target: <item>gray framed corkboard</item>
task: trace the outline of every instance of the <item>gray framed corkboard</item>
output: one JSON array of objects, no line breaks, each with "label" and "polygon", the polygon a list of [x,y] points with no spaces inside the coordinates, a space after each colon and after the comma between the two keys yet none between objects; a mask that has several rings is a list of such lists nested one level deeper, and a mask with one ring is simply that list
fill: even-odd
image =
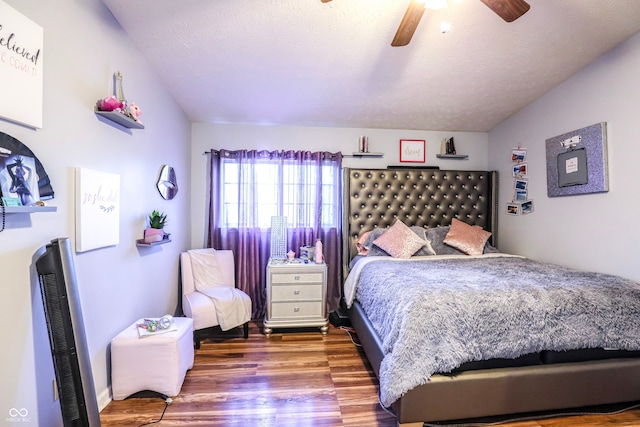
[{"label": "gray framed corkboard", "polygon": [[602,122],[553,137],[546,140],[547,181],[548,197],[554,197],[605,192],[609,191],[608,180],[606,123]]}]

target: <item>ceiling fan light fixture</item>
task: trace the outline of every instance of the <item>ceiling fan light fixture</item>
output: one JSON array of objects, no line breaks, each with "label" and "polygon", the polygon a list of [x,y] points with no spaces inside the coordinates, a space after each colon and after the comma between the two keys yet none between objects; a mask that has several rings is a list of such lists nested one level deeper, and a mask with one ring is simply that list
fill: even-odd
[{"label": "ceiling fan light fixture", "polygon": [[424,3],[424,7],[427,9],[433,10],[437,10],[447,8],[447,0],[420,0]]}]

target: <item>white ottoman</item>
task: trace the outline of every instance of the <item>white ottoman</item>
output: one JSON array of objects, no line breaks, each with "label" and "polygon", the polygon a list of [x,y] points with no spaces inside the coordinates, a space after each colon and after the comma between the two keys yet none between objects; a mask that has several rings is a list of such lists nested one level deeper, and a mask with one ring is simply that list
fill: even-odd
[{"label": "white ottoman", "polygon": [[135,393],[146,390],[150,390],[169,396],[176,396],[180,391],[187,371],[193,367],[194,359],[193,328],[193,319],[183,317],[175,317],[174,321],[179,330],[140,338],[136,326],[144,320],[140,319],[111,340],[111,368],[112,390],[114,400],[122,400]]}]

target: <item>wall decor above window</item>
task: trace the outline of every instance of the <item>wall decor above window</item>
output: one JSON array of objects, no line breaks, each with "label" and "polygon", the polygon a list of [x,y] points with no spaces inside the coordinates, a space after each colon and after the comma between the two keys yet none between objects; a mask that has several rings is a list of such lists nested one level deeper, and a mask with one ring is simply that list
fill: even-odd
[{"label": "wall decor above window", "polygon": [[424,163],[426,160],[426,154],[425,150],[426,142],[425,140],[400,140],[400,162],[409,162]]}]

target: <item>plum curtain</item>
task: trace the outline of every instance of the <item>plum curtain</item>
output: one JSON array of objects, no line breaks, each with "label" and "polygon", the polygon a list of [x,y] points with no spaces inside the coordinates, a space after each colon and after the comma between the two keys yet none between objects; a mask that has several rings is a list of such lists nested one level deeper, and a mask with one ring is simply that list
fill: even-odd
[{"label": "plum curtain", "polygon": [[209,187],[210,194],[207,247],[233,250],[235,258],[237,287],[247,293],[252,299],[252,319],[261,319],[266,311],[266,267],[270,254],[270,220],[272,215],[287,216],[287,250],[294,250],[299,256],[299,247],[307,245],[314,245],[317,238],[321,239],[328,269],[327,298],[327,312],[335,311],[339,304],[342,282],[341,262],[342,256],[341,231],[341,173],[342,153],[289,151],[226,150],[210,151]]}]

